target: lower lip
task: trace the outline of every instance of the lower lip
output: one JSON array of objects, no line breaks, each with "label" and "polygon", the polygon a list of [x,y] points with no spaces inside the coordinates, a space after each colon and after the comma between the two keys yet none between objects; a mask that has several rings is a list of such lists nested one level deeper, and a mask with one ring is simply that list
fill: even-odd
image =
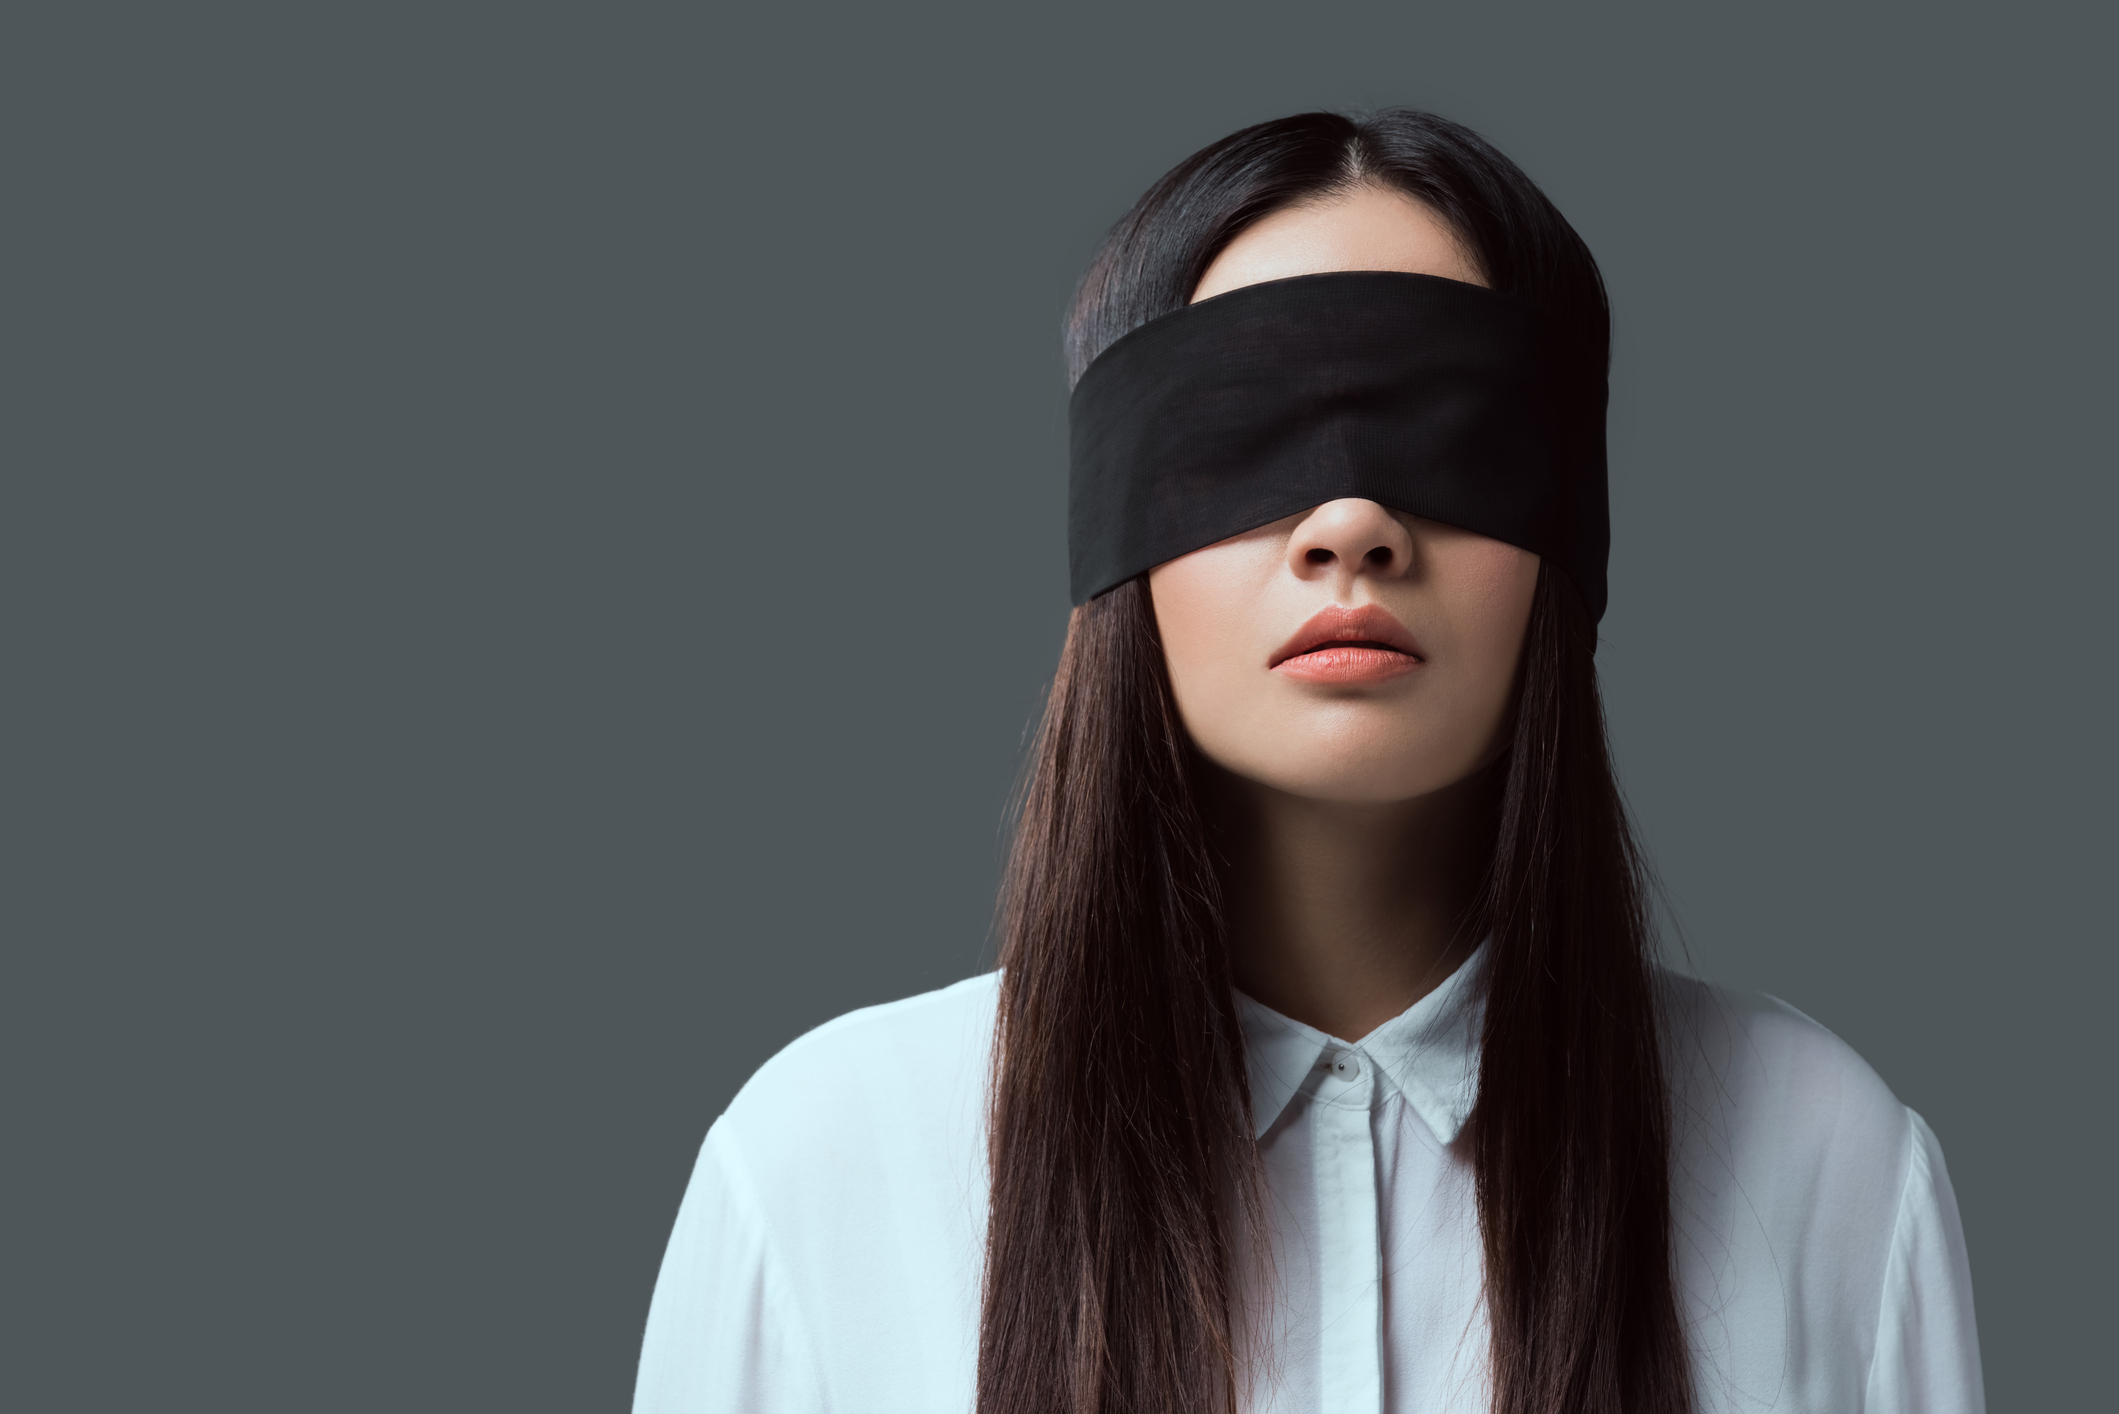
[{"label": "lower lip", "polygon": [[1341,685],[1375,684],[1406,675],[1420,666],[1423,661],[1408,654],[1384,649],[1357,647],[1332,647],[1287,659],[1276,666],[1272,671],[1300,681]]}]

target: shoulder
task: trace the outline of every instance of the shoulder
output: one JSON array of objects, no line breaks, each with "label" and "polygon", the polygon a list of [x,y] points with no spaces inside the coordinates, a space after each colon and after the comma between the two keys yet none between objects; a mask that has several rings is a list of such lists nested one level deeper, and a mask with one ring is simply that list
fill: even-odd
[{"label": "shoulder", "polygon": [[762,1065],[710,1129],[659,1279],[641,1387],[682,1393],[685,1408],[753,1406],[764,1389],[774,1407],[970,1408],[986,1203],[983,1133],[985,1078],[998,987],[984,975],[932,993],[843,1015],[794,1040]]},{"label": "shoulder", "polygon": [[731,1102],[729,1113],[790,1105],[805,1106],[849,1086],[864,1088],[915,1078],[931,1080],[937,1067],[965,1061],[968,1050],[983,1050],[993,1024],[998,974],[987,973],[923,994],[846,1013],[803,1034],[766,1061]]},{"label": "shoulder", "polygon": [[712,1131],[726,1161],[745,1169],[766,1192],[811,1188],[818,1178],[963,1157],[958,1151],[977,1143],[997,1000],[997,975],[984,974],[936,991],[844,1014],[804,1034],[766,1061],[738,1093]]},{"label": "shoulder", "polygon": [[1665,988],[1675,1179],[1706,1207],[1739,1202],[1749,1221],[1763,1222],[1784,1251],[1787,1243],[1840,1245],[1840,1256],[1860,1264],[1880,1263],[1915,1156],[1916,1120],[1872,1067],[1839,1037],[1791,1005],[1768,995],[1735,991],[1666,973]]},{"label": "shoulder", "polygon": [[1669,1063],[1674,1098],[1701,1106],[1727,1119],[1747,1118],[1776,1124],[1780,1140],[1822,1142],[1863,1136],[1885,1139],[1894,1150],[1902,1150],[1910,1137],[1910,1115],[1878,1074],[1849,1044],[1793,1006],[1770,995],[1734,990],[1667,973],[1663,977]]},{"label": "shoulder", "polygon": [[[1761,1407],[1846,1408],[1870,1408],[1976,1408],[1979,1377],[1963,1243],[1939,1148],[1927,1128],[1859,1054],[1831,1031],[1780,999],[1664,975],[1672,1121],[1672,1218],[1681,1287],[1703,1376],[1714,1389],[1753,1395]],[[1902,1400],[1892,1391],[1923,1388],[1933,1397]],[[1735,1407],[1735,1400],[1703,1400],[1703,1407]]]},{"label": "shoulder", "polygon": [[1732,1141],[1751,1140],[1781,1152],[1788,1162],[1858,1162],[1902,1173],[1911,1137],[1911,1114],[1854,1047],[1776,996],[1721,987],[1663,972],[1672,1099],[1678,1131],[1702,1127]]}]

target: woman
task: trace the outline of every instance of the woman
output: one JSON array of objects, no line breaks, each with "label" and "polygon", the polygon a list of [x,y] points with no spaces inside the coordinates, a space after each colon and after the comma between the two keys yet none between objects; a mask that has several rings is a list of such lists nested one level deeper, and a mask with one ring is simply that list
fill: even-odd
[{"label": "woman", "polygon": [[1607,545],[1602,426],[1610,325],[1598,272],[1582,241],[1520,171],[1470,131],[1422,113],[1392,110],[1362,122],[1314,113],[1238,132],[1173,169],[1111,232],[1082,283],[1068,322],[1075,460],[1070,532],[1077,604],[1037,745],[1004,890],[1000,972],[820,1027],[766,1064],[709,1132],[654,1294],[636,1410],[1407,1411],[1980,1410],[1983,1405],[1963,1238],[1935,1138],[1838,1040],[1778,1001],[1726,994],[1654,968],[1642,867],[1612,775],[1592,664]]}]

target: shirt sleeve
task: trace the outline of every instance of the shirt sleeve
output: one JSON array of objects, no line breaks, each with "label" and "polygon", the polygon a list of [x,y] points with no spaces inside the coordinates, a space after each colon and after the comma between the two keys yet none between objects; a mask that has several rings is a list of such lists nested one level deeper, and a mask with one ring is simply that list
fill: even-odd
[{"label": "shirt sleeve", "polygon": [[825,1407],[798,1315],[774,1261],[765,1227],[731,1144],[717,1124],[703,1144],[658,1274],[646,1325],[632,1414],[809,1414]]},{"label": "shirt sleeve", "polygon": [[1923,1120],[1910,1111],[1910,1158],[1887,1261],[1878,1330],[1867,1387],[1866,1408],[1870,1414],[1984,1414],[1983,1379],[1977,1341],[1968,1258],[1957,1206],[1937,1139]]}]

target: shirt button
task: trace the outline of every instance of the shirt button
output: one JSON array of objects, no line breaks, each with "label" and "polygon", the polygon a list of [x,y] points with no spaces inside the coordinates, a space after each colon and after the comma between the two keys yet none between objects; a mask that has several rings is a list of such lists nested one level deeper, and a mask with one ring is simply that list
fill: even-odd
[{"label": "shirt button", "polygon": [[1343,1053],[1333,1060],[1330,1067],[1333,1074],[1343,1080],[1352,1081],[1360,1075],[1360,1063],[1358,1058],[1350,1053]]}]

